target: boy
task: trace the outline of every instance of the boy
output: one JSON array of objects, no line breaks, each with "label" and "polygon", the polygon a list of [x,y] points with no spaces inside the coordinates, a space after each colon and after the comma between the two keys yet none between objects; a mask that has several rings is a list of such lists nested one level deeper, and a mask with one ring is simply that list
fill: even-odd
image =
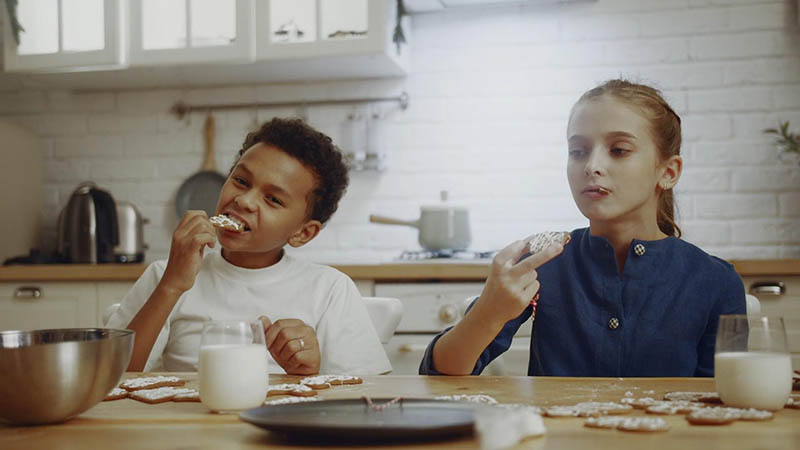
[{"label": "boy", "polygon": [[[377,374],[391,371],[391,367],[357,289],[347,276],[331,268],[294,259],[282,251],[285,244],[298,248],[312,240],[335,211],[348,183],[347,170],[330,138],[306,125],[302,120],[275,118],[247,136],[220,194],[215,214],[226,216],[240,226],[241,231],[215,230],[204,211],[188,211],[173,234],[169,260],[152,263],[126,296],[117,312],[109,320],[108,327],[127,328],[136,331],[135,345],[128,370],[194,371],[197,367],[200,337],[204,321],[234,319],[263,320],[267,346],[274,360],[286,373],[303,375],[320,373]],[[206,246],[215,248],[218,241],[221,251],[204,251]]]}]

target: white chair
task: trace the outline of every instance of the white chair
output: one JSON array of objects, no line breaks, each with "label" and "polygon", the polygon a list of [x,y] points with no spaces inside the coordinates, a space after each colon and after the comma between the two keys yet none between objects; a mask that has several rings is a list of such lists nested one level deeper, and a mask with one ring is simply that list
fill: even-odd
[{"label": "white chair", "polygon": [[761,309],[760,308],[760,303],[757,297],[750,294],[746,294],[746,312],[749,317],[756,314],[760,314]]},{"label": "white chair", "polygon": [[393,335],[402,318],[403,312],[403,306],[399,299],[386,297],[363,297],[364,303],[380,339],[383,344],[387,344]]},{"label": "white chair", "polygon": [[[363,297],[366,308],[381,341],[384,344],[388,343],[394,333],[402,318],[403,310],[403,305],[397,298],[381,297]],[[102,322],[105,327],[113,313],[120,307],[120,303],[115,303],[106,308],[103,314]]]},{"label": "white chair", "polygon": [[119,309],[120,305],[120,303],[115,303],[108,306],[103,313],[102,318],[102,323],[104,327],[107,326],[109,320],[114,313]]}]

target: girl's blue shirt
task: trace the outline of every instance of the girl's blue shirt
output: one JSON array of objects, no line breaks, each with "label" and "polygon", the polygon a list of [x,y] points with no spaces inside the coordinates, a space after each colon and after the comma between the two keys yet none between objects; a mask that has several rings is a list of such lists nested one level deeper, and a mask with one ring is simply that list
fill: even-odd
[{"label": "girl's blue shirt", "polygon": [[[613,248],[606,238],[590,235],[588,227],[571,232],[571,241],[560,255],[539,268],[540,293],[531,342],[528,375],[552,376],[631,377],[681,377],[714,376],[714,349],[719,316],[723,314],[746,314],[743,282],[730,263],[710,255],[691,244],[674,237],[653,241],[632,240],[622,274],[619,273]],[[532,309],[530,305],[518,318],[509,321],[479,357],[472,374],[480,374],[489,363],[508,349],[518,328],[531,317]],[[419,374],[440,374],[433,368],[432,349],[445,330],[429,344],[420,366]]]}]

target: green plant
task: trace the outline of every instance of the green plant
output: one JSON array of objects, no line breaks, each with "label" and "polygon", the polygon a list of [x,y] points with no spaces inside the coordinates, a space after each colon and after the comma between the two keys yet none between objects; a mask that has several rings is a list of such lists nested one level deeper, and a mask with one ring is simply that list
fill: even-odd
[{"label": "green plant", "polygon": [[790,122],[786,121],[787,122],[780,123],[778,128],[769,128],[762,130],[766,134],[775,135],[774,143],[782,154],[795,154],[796,156],[800,156],[800,135],[789,131]]}]

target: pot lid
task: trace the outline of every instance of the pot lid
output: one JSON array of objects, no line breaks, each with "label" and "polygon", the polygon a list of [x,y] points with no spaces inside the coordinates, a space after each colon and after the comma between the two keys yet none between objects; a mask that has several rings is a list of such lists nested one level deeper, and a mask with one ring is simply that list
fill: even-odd
[{"label": "pot lid", "polygon": [[421,211],[426,212],[437,212],[446,211],[461,212],[465,212],[469,209],[464,206],[455,206],[446,204],[448,197],[448,192],[444,190],[440,192],[440,197],[443,204],[435,205],[427,205],[421,206]]}]

